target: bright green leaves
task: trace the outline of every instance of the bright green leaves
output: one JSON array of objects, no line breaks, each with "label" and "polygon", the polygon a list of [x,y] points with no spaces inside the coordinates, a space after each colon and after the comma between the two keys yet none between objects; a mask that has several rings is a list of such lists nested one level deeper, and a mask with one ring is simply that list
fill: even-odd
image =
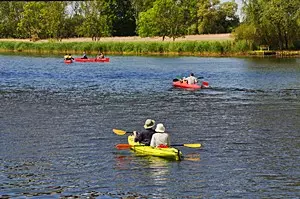
[{"label": "bright green leaves", "polygon": [[66,2],[55,2],[57,1],[44,2],[27,2],[24,6],[24,10],[22,14],[22,18],[20,20],[18,24],[18,29],[24,37],[31,37],[33,40],[41,38],[59,38],[61,35],[61,30],[64,25],[65,16],[65,12]]},{"label": "bright green leaves", "polygon": [[263,45],[268,45],[272,49],[288,49],[299,48],[300,46],[296,46],[300,39],[300,22],[299,24],[300,16],[299,14],[300,10],[300,0],[249,0],[244,8],[245,12],[245,20],[242,26],[238,28],[235,32],[238,39],[244,39],[251,40],[256,46]]},{"label": "bright green leaves", "polygon": [[182,2],[173,0],[156,0],[153,5],[153,7],[145,12],[141,12],[139,16],[138,25],[138,33],[141,37],[154,36],[160,36],[164,39],[166,37],[170,37],[174,40],[178,37],[185,35],[186,30],[189,24],[189,20],[185,16],[187,9]]},{"label": "bright green leaves", "polygon": [[239,18],[236,14],[237,9],[237,5],[234,1],[230,2],[226,2],[222,3],[221,4],[219,0],[200,0],[197,5],[198,8],[197,13],[199,24],[198,29],[199,33],[207,34],[226,33],[231,32],[233,28],[237,27],[239,24]]},{"label": "bright green leaves", "polygon": [[84,20],[83,22],[76,30],[77,33],[82,36],[87,37],[92,37],[93,40],[99,40],[100,38],[101,37],[106,36],[110,36],[111,34],[111,24],[112,22],[110,14],[108,11],[109,5],[105,0],[96,0],[92,1],[86,1],[80,2],[80,6],[82,9],[82,13],[80,13],[84,16]]}]

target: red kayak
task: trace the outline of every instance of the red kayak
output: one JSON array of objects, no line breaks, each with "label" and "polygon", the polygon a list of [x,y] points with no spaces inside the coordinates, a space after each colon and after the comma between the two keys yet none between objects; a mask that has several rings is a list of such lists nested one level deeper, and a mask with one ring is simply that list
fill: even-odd
[{"label": "red kayak", "polygon": [[73,62],[72,60],[64,60],[64,63],[69,64]]},{"label": "red kayak", "polygon": [[78,62],[109,62],[110,60],[110,58],[90,58],[86,59],[80,58],[75,58],[75,61]]},{"label": "red kayak", "polygon": [[181,88],[194,89],[209,88],[208,82],[204,81],[203,80],[202,85],[194,84],[189,84],[186,82],[182,82],[178,80],[179,81],[173,81],[173,86],[176,87]]},{"label": "red kayak", "polygon": [[197,84],[189,84],[185,82],[175,81],[174,83],[173,81],[173,86],[175,87],[184,88],[199,89],[201,89],[201,86]]}]

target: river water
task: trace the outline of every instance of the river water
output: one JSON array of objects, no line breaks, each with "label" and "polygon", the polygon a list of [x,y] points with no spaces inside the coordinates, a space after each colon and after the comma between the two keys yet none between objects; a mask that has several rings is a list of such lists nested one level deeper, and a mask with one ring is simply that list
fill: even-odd
[{"label": "river water", "polygon": [[[1,54],[0,60],[0,197],[15,198],[171,198],[300,198],[300,58],[279,59],[275,58],[229,58],[110,56],[111,61],[107,63],[80,63],[64,64],[62,58],[57,56],[35,56],[8,54]],[[117,150],[114,145],[127,142],[127,137],[117,135],[112,132],[113,128],[128,130],[142,130],[144,121],[149,118],[164,124],[171,137],[171,144],[202,143],[202,148],[198,149],[179,147],[185,156],[183,161],[171,161],[158,158],[138,156],[129,150]],[[211,88],[193,91],[172,88],[172,79],[178,76],[186,76],[191,72],[209,82]]]}]

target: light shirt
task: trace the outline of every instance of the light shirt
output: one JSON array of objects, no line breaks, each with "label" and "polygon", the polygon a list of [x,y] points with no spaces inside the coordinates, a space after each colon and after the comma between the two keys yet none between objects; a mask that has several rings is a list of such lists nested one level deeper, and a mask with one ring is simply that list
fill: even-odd
[{"label": "light shirt", "polygon": [[156,133],[154,134],[153,134],[150,145],[152,147],[157,147],[162,144],[163,145],[171,146],[170,145],[170,141],[168,133]]},{"label": "light shirt", "polygon": [[198,82],[196,77],[192,76],[187,77],[186,79],[188,82],[188,84],[196,84]]}]

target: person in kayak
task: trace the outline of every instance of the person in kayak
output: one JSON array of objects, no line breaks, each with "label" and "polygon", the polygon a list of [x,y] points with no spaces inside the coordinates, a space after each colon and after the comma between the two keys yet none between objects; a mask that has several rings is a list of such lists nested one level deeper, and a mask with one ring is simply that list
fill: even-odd
[{"label": "person in kayak", "polygon": [[196,84],[198,81],[196,77],[195,78],[193,73],[191,73],[189,77],[185,78],[183,78],[183,82],[184,81],[186,80],[188,84]]},{"label": "person in kayak", "polygon": [[165,147],[169,147],[170,145],[170,141],[169,134],[165,132],[165,128],[163,124],[162,123],[158,123],[160,124],[157,124],[155,131],[157,133],[153,134],[150,144],[151,147],[160,147],[164,146]]},{"label": "person in kayak", "polygon": [[69,54],[66,59],[67,60],[74,60],[74,59],[71,54]]},{"label": "person in kayak", "polygon": [[145,144],[146,146],[150,146],[150,142],[153,134],[156,133],[154,129],[153,128],[155,125],[155,121],[151,119],[147,119],[145,122],[144,127],[145,131],[141,132],[138,132],[134,131],[135,138],[134,141],[137,142]]},{"label": "person in kayak", "polygon": [[84,50],[82,59],[88,59],[88,58],[85,51]]},{"label": "person in kayak", "polygon": [[67,52],[64,57],[64,60],[67,60],[68,56]]},{"label": "person in kayak", "polygon": [[104,55],[100,50],[97,56],[97,59],[103,59],[104,57]]}]

